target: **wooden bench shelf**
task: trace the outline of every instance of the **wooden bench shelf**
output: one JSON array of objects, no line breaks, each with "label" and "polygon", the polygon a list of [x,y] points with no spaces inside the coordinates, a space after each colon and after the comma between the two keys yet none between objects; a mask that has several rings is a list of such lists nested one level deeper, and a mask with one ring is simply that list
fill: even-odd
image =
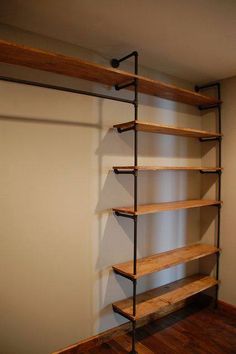
[{"label": "wooden bench shelf", "polygon": [[117,273],[128,278],[133,279],[137,279],[149,274],[163,270],[179,264],[184,263],[204,257],[219,252],[218,248],[214,246],[206,244],[195,244],[168,251],[163,253],[157,254],[140,259],[137,260],[137,272],[135,276],[133,273],[133,261],[129,261],[124,263],[118,264],[113,266],[113,270]]},{"label": "wooden bench shelf", "polygon": [[130,166],[113,166],[113,170],[116,171],[142,171],[166,171],[164,170],[170,171],[168,170],[175,171],[196,171],[209,172],[213,172],[222,171],[223,169],[224,168],[215,167],[187,166],[134,166],[128,165]]},{"label": "wooden bench shelf", "polygon": [[131,297],[127,299],[119,301],[113,304],[113,308],[115,312],[119,313],[132,321],[140,319],[151,314],[159,311],[166,307],[188,298],[196,294],[214,286],[218,284],[217,280],[212,277],[200,274],[198,274],[174,282],[160,287],[155,289],[150,290],[144,293],[137,295],[136,316],[133,316],[133,298]]},{"label": "wooden bench shelf", "polygon": [[122,132],[122,130],[133,129],[137,129],[138,131],[156,133],[161,134],[174,135],[195,138],[214,138],[221,137],[222,135],[218,133],[199,130],[187,128],[178,128],[174,126],[164,125],[160,125],[162,124],[140,121],[131,121],[123,123],[112,126]]},{"label": "wooden bench shelf", "polygon": [[123,71],[107,67],[82,60],[76,57],[72,57],[56,53],[29,47],[3,40],[0,40],[0,62],[4,62],[10,64],[19,65],[73,77],[87,80],[111,86],[118,85],[125,82],[128,82],[136,78],[138,79],[138,92],[163,98],[196,106],[213,106],[221,103],[221,101],[209,96],[206,96],[199,93],[181,88],[155,80]]},{"label": "wooden bench shelf", "polygon": [[151,204],[140,205],[139,204],[136,212],[134,211],[134,207],[121,207],[113,208],[113,212],[118,212],[126,214],[137,215],[141,215],[160,212],[167,211],[169,211],[181,209],[186,209],[200,207],[215,205],[219,205],[223,202],[215,200],[209,200],[195,199],[193,200],[187,200],[171,202],[167,202]]}]

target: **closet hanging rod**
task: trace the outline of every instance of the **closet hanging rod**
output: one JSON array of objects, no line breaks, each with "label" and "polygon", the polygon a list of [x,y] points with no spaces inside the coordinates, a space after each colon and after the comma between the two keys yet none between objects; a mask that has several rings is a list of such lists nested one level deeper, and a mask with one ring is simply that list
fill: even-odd
[{"label": "closet hanging rod", "polygon": [[55,85],[42,83],[28,80],[26,80],[4,76],[0,76],[0,80],[3,81],[17,83],[32,86],[44,88],[51,89],[59,91],[67,92],[84,95],[91,96],[99,98],[117,101],[126,103],[130,104],[134,104],[136,103],[132,100],[111,96],[98,93],[95,93],[87,91],[76,89]]}]

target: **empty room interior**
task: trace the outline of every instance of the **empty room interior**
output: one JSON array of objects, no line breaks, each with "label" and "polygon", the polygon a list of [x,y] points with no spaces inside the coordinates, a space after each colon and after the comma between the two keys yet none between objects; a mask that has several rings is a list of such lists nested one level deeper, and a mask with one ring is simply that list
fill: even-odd
[{"label": "empty room interior", "polygon": [[40,0],[0,0],[0,275],[0,354],[236,354],[236,215],[234,202],[236,198],[236,108],[236,0]]}]

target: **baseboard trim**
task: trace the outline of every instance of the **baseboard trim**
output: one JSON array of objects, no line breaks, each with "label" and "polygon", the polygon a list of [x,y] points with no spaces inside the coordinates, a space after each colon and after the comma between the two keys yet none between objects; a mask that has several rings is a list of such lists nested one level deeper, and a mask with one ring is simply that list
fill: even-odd
[{"label": "baseboard trim", "polygon": [[[103,332],[99,334],[80,341],[63,349],[54,352],[51,354],[78,354],[91,349],[118,336],[125,334],[131,331],[131,322],[126,323]],[[193,297],[186,300],[184,300],[176,304],[168,306],[163,310],[157,313],[151,315],[142,319],[137,322],[137,327],[142,327],[148,323],[160,318],[164,317],[176,311],[181,309],[191,302],[193,302],[195,297]]]}]

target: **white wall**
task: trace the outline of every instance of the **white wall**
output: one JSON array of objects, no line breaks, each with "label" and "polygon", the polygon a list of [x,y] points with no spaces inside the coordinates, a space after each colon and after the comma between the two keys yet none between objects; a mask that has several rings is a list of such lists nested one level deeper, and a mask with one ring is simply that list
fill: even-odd
[{"label": "white wall", "polygon": [[[47,353],[122,323],[123,319],[112,312],[111,303],[131,294],[131,283],[113,274],[111,270],[112,265],[132,258],[132,221],[114,217],[111,207],[132,204],[132,176],[115,176],[110,170],[114,164],[132,164],[133,142],[132,131],[120,135],[111,129],[113,124],[133,119],[133,110],[127,104],[0,81],[0,185],[1,229],[0,264],[2,284],[0,307],[1,315],[0,322],[1,348],[5,354]],[[139,238],[138,253],[142,256],[175,248],[199,240],[199,229],[200,213],[198,209],[179,211],[139,217]],[[201,153],[199,141],[193,139],[140,133],[139,145],[140,163],[167,165],[201,165]],[[170,172],[150,173],[146,172],[139,175],[139,202],[169,201],[200,197],[200,175],[195,172]],[[140,99],[140,119],[196,128],[202,128],[198,109],[143,95]],[[66,44],[1,26],[1,37],[38,47],[50,49],[89,58],[99,62],[105,62],[105,58],[99,58],[92,53]],[[50,82],[94,90],[102,90],[93,84],[49,74],[1,64],[0,69],[1,74]],[[186,266],[179,266],[142,279],[138,287],[139,291],[172,281],[198,269],[198,263],[194,262]],[[192,87],[188,83],[166,76],[166,81],[188,87]],[[164,75],[142,68],[142,72],[164,79]],[[108,94],[116,94],[113,90],[107,89]]]}]

